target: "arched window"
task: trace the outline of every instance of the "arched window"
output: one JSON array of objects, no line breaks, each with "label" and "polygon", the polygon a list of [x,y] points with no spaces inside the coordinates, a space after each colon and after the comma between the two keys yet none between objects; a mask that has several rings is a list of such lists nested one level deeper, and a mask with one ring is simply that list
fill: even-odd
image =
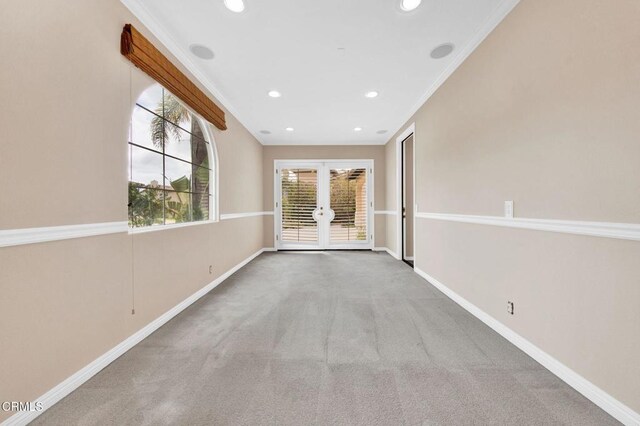
[{"label": "arched window", "polygon": [[213,220],[215,215],[213,191],[215,187],[213,171],[216,165],[211,138],[208,134],[205,122],[187,108],[175,97],[159,85],[154,85],[148,89],[138,98],[132,115],[129,136],[129,225],[133,228]]}]

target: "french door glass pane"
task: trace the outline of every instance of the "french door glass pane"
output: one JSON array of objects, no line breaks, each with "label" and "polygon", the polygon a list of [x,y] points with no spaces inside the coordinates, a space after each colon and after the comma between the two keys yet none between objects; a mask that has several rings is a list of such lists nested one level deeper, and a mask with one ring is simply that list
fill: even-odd
[{"label": "french door glass pane", "polygon": [[336,215],[330,225],[330,241],[335,242],[367,241],[367,186],[366,181],[367,177],[366,168],[330,169],[330,207]]},{"label": "french door glass pane", "polygon": [[281,169],[282,199],[282,235],[281,237],[283,242],[318,242],[318,225],[313,216],[313,211],[317,208],[318,186],[318,174],[316,169]]}]

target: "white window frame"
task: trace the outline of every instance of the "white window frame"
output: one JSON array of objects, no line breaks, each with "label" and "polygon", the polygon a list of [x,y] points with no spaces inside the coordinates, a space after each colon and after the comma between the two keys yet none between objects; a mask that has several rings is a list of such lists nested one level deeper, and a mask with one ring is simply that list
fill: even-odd
[{"label": "white window frame", "polygon": [[[128,227],[128,234],[134,234],[152,232],[216,223],[220,221],[219,208],[219,167],[218,154],[214,136],[211,128],[211,124],[204,119],[181,101],[181,105],[186,108],[189,112],[198,122],[203,132],[207,144],[207,153],[209,157],[210,173],[209,180],[211,193],[209,203],[209,219],[202,221],[196,221],[172,224],[162,224],[140,227]],[[131,106],[129,115],[130,121],[126,146],[127,152],[129,149],[129,143],[131,128],[131,118],[140,96],[138,96]],[[145,88],[140,95],[155,86],[159,86],[170,93],[172,93],[158,83],[154,84]],[[127,167],[129,167],[131,159],[127,153]],[[129,213],[127,210],[127,222],[129,219]],[[127,188],[129,181],[127,177]]]}]

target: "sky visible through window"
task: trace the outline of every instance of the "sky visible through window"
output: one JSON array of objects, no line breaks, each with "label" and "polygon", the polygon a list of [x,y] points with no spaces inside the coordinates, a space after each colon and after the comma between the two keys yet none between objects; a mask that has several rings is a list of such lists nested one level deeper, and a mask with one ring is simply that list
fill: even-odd
[{"label": "sky visible through window", "polygon": [[[135,164],[134,170],[129,169],[129,180],[138,183],[148,185],[153,181],[157,181],[162,186],[162,155],[136,147],[130,147],[130,154]],[[131,123],[129,141],[162,152],[162,147],[153,146],[151,134],[151,124],[153,114],[135,105]],[[166,144],[166,153],[191,162],[191,145],[189,132],[180,132],[180,137],[171,136],[171,142]],[[165,162],[166,186],[169,182],[191,174],[191,166],[181,161],[174,160]],[[162,101],[162,86],[153,86],[140,96],[137,103],[152,111],[156,110]],[[185,129],[190,130],[190,122],[186,121],[178,124]]]}]

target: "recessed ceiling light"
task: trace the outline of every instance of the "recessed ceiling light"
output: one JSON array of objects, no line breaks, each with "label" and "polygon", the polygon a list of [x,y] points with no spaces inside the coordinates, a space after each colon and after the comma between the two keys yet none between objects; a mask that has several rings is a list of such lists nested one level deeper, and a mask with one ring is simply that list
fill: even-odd
[{"label": "recessed ceiling light", "polygon": [[243,12],[245,8],[244,1],[242,0],[224,0],[224,3],[227,8],[231,11],[237,13]]},{"label": "recessed ceiling light", "polygon": [[267,130],[260,130],[260,133],[263,134],[267,135],[271,134],[271,131]]},{"label": "recessed ceiling light", "polygon": [[275,90],[272,90],[268,92],[268,96],[272,97],[273,98],[278,98],[282,96],[281,93]]},{"label": "recessed ceiling light", "polygon": [[294,130],[295,129],[291,127],[287,127],[285,130],[289,132],[293,132]]},{"label": "recessed ceiling light", "polygon": [[374,98],[378,96],[379,94],[379,92],[375,91],[370,91],[365,94],[365,97],[370,98]]},{"label": "recessed ceiling light", "polygon": [[383,134],[387,133],[387,130],[379,130],[375,133],[379,134]]},{"label": "recessed ceiling light", "polygon": [[415,9],[421,4],[421,0],[401,0],[401,9],[405,11],[411,11]]},{"label": "recessed ceiling light", "polygon": [[203,45],[199,44],[191,44],[189,47],[190,51],[196,56],[202,59],[209,60],[213,59],[214,55],[213,51],[209,48]]},{"label": "recessed ceiling light", "polygon": [[433,49],[430,54],[431,58],[436,59],[440,59],[445,57],[449,55],[454,49],[454,45],[451,43],[447,43],[440,45]]},{"label": "recessed ceiling light", "polygon": [[356,127],[355,126],[354,131],[358,132],[362,131],[362,128],[360,127]]}]

